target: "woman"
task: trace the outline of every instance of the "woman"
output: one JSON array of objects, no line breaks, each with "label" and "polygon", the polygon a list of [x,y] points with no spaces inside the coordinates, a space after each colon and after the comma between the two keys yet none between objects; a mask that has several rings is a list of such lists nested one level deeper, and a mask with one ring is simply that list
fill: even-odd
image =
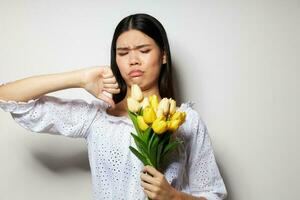
[{"label": "woman", "polygon": [[[129,133],[133,131],[133,126],[127,115],[126,99],[130,94],[130,88],[132,84],[138,84],[142,90],[145,96],[157,95],[159,100],[164,97],[170,97],[174,98],[172,81],[171,56],[166,32],[160,22],[148,14],[135,14],[124,18],[117,26],[113,37],[111,49],[111,67],[92,67],[64,73],[31,77],[1,85],[0,90],[1,107],[6,111],[10,112],[16,122],[31,131],[64,135],[70,137],[81,137],[87,140],[92,178],[94,199],[143,199],[148,198],[161,200],[180,199],[224,199],[226,195],[226,189],[214,158],[211,142],[204,123],[189,103],[182,104],[179,109],[187,113],[186,121],[179,129],[176,136],[181,138],[185,143],[168,157],[168,164],[162,173],[149,166],[144,167],[140,161],[131,153],[128,147],[134,143]],[[82,100],[70,100],[44,95],[50,92],[75,87],[84,89],[101,100],[88,103]]]}]

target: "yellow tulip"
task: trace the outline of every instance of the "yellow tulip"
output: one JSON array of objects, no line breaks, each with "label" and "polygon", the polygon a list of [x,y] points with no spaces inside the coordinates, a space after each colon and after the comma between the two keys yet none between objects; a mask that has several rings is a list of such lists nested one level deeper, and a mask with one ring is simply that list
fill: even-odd
[{"label": "yellow tulip", "polygon": [[181,112],[181,118],[180,125],[184,123],[186,118],[186,113],[185,112]]},{"label": "yellow tulip", "polygon": [[153,109],[156,110],[158,106],[158,97],[155,95],[151,95],[149,101],[150,99],[150,104]]},{"label": "yellow tulip", "polygon": [[138,112],[141,106],[139,102],[134,99],[130,97],[128,98],[127,99],[127,104],[128,108],[130,111],[135,113]]},{"label": "yellow tulip", "polygon": [[180,124],[180,120],[176,119],[177,120],[168,121],[168,130],[174,132],[178,129]]},{"label": "yellow tulip", "polygon": [[137,101],[139,102],[143,100],[143,96],[142,92],[140,88],[137,84],[133,84],[131,87],[131,97]]},{"label": "yellow tulip", "polygon": [[155,133],[160,134],[161,134],[167,131],[168,127],[167,124],[168,123],[160,118],[158,118],[153,122],[152,127]]},{"label": "yellow tulip", "polygon": [[156,119],[156,115],[154,110],[151,106],[147,106],[143,111],[143,118],[146,123],[149,124],[153,123]]},{"label": "yellow tulip", "polygon": [[176,101],[172,99],[169,99],[170,105],[170,110],[169,111],[170,115],[173,115],[176,111]]},{"label": "yellow tulip", "polygon": [[150,106],[149,98],[147,97],[145,97],[142,102],[141,105],[142,105],[142,109],[144,109],[148,106]]},{"label": "yellow tulip", "polygon": [[177,111],[172,115],[170,120],[172,121],[173,120],[179,120],[180,121],[180,125],[184,122],[186,117],[186,113],[185,112],[181,112]]},{"label": "yellow tulip", "polygon": [[171,116],[170,120],[180,119],[180,115],[181,115],[179,111],[177,111]]},{"label": "yellow tulip", "polygon": [[142,116],[137,116],[137,121],[139,128],[143,131],[144,131],[149,127],[145,122]]}]

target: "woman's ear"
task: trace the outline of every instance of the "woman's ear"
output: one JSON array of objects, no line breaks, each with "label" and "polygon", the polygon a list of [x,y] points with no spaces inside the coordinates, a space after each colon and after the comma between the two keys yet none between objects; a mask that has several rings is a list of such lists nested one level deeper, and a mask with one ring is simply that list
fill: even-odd
[{"label": "woman's ear", "polygon": [[166,55],[164,50],[163,52],[162,61],[163,64],[166,64],[167,63],[166,59]]}]

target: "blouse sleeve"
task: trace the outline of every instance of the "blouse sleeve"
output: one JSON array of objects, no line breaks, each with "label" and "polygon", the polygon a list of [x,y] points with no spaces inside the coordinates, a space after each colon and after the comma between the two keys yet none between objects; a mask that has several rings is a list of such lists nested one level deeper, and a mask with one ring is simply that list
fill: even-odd
[{"label": "blouse sleeve", "polygon": [[187,167],[187,171],[189,183],[190,193],[194,196],[200,197],[204,197],[208,200],[217,200],[226,199],[227,193],[223,180],[221,176],[215,159],[213,150],[211,142],[205,123],[201,119],[195,110],[192,114],[190,127],[192,128],[191,133],[188,162]]},{"label": "blouse sleeve", "polygon": [[51,96],[41,96],[40,98],[24,102],[6,101],[0,100],[0,106],[4,111],[9,112],[15,121],[20,125],[26,129],[34,132],[38,132],[63,135],[69,137],[80,138],[87,138],[88,130],[94,119],[98,110],[98,106],[94,103],[89,104],[83,100],[76,99],[76,100],[63,99]]}]

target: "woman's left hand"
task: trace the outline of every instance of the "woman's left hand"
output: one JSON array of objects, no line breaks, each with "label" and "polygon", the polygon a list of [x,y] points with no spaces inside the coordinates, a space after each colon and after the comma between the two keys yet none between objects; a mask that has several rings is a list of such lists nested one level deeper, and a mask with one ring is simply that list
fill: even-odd
[{"label": "woman's left hand", "polygon": [[151,166],[145,166],[143,170],[143,173],[141,173],[141,185],[144,189],[145,193],[149,196],[148,197],[154,200],[167,200],[174,199],[177,194],[177,190],[170,185],[163,174],[161,173],[153,167]]}]

